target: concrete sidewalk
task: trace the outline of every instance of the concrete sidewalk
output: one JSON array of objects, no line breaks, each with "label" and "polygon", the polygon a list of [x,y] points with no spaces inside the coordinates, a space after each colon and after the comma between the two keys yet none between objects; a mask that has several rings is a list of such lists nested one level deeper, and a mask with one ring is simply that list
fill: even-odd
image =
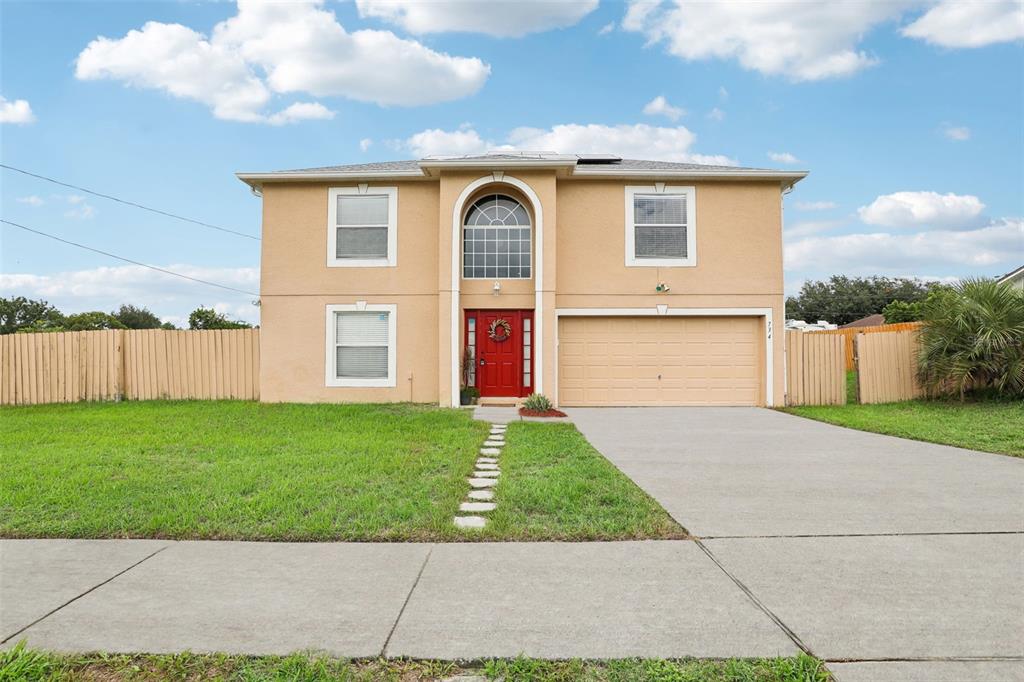
[{"label": "concrete sidewalk", "polygon": [[778,656],[796,654],[796,644],[693,542],[393,544],[321,543],[170,542],[119,540],[9,540],[0,542],[0,626],[5,648],[24,638],[32,646],[58,651],[161,652],[179,651],[278,654],[313,648],[346,657],[404,656],[422,658],[472,659],[520,655],[561,658]]}]

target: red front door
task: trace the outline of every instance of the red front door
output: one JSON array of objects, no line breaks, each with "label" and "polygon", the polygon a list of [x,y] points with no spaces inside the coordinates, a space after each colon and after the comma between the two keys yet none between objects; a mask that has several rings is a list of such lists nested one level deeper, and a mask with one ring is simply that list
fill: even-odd
[{"label": "red front door", "polygon": [[[532,312],[517,310],[480,310],[466,312],[467,343],[470,330],[474,328],[475,354],[476,385],[482,397],[520,397],[529,393],[532,353],[524,348],[524,339],[532,339]],[[527,333],[524,337],[524,321]]]}]

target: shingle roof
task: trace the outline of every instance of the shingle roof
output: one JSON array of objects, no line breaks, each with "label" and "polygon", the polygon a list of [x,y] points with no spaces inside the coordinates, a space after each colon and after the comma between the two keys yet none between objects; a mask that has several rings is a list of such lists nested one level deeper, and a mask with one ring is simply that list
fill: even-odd
[{"label": "shingle roof", "polygon": [[[329,166],[275,171],[268,173],[307,173],[311,174],[338,173],[352,174],[362,172],[369,173],[385,171],[417,171],[423,162],[428,164],[432,161],[460,162],[487,161],[524,161],[534,159],[540,160],[550,157],[540,154],[496,154],[449,157],[438,157],[419,160],[415,159]],[[591,163],[583,162],[578,165],[603,168],[642,171],[646,170],[657,171],[661,170],[674,171],[768,171],[772,169],[723,165],[701,164],[652,160],[627,159],[620,159],[612,162]],[[566,156],[571,159],[571,155]]]}]

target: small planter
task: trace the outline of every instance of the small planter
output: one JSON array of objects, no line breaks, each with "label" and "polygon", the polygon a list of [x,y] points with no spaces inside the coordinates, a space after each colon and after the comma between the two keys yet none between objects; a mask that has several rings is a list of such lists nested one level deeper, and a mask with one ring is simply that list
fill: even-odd
[{"label": "small planter", "polygon": [[479,395],[479,391],[475,388],[469,387],[460,389],[460,405],[476,405]]},{"label": "small planter", "polygon": [[550,418],[563,418],[569,416],[565,413],[556,409],[550,409],[542,411],[534,410],[530,410],[524,407],[519,409],[520,416],[525,417]]}]

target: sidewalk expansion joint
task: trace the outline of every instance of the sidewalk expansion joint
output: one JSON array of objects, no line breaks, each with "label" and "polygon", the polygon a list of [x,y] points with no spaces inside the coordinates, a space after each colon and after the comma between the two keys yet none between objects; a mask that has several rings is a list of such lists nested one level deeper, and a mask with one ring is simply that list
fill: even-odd
[{"label": "sidewalk expansion joint", "polygon": [[752,601],[754,605],[772,620],[786,635],[792,641],[796,647],[808,655],[814,656],[814,654],[795,632],[790,628],[770,609],[759,599],[752,592],[745,584],[729,571],[701,541],[695,538],[694,542],[731,581]]},{"label": "sidewalk expansion joint", "polygon": [[172,545],[165,545],[134,563],[74,597],[66,601],[0,641],[0,645],[6,643],[67,606],[107,584],[141,564]]},{"label": "sidewalk expansion joint", "polygon": [[408,604],[424,572],[435,545],[431,545],[425,557],[418,573],[410,589],[394,622],[382,647],[380,657],[387,657],[387,649]]},{"label": "sidewalk expansion joint", "polygon": [[922,662],[1005,662],[1024,661],[1024,656],[1008,655],[1010,656],[991,655],[993,656],[945,656],[923,657],[888,657],[866,658],[829,658],[821,659],[826,663],[857,663]]},{"label": "sidewalk expansion joint", "polygon": [[864,537],[909,537],[932,536],[967,536],[990,535],[1024,535],[1024,530],[1002,530],[1000,531],[957,531],[935,532],[887,532],[865,533],[827,533],[756,535],[718,535],[698,536],[699,540],[753,539],[819,538]]}]

